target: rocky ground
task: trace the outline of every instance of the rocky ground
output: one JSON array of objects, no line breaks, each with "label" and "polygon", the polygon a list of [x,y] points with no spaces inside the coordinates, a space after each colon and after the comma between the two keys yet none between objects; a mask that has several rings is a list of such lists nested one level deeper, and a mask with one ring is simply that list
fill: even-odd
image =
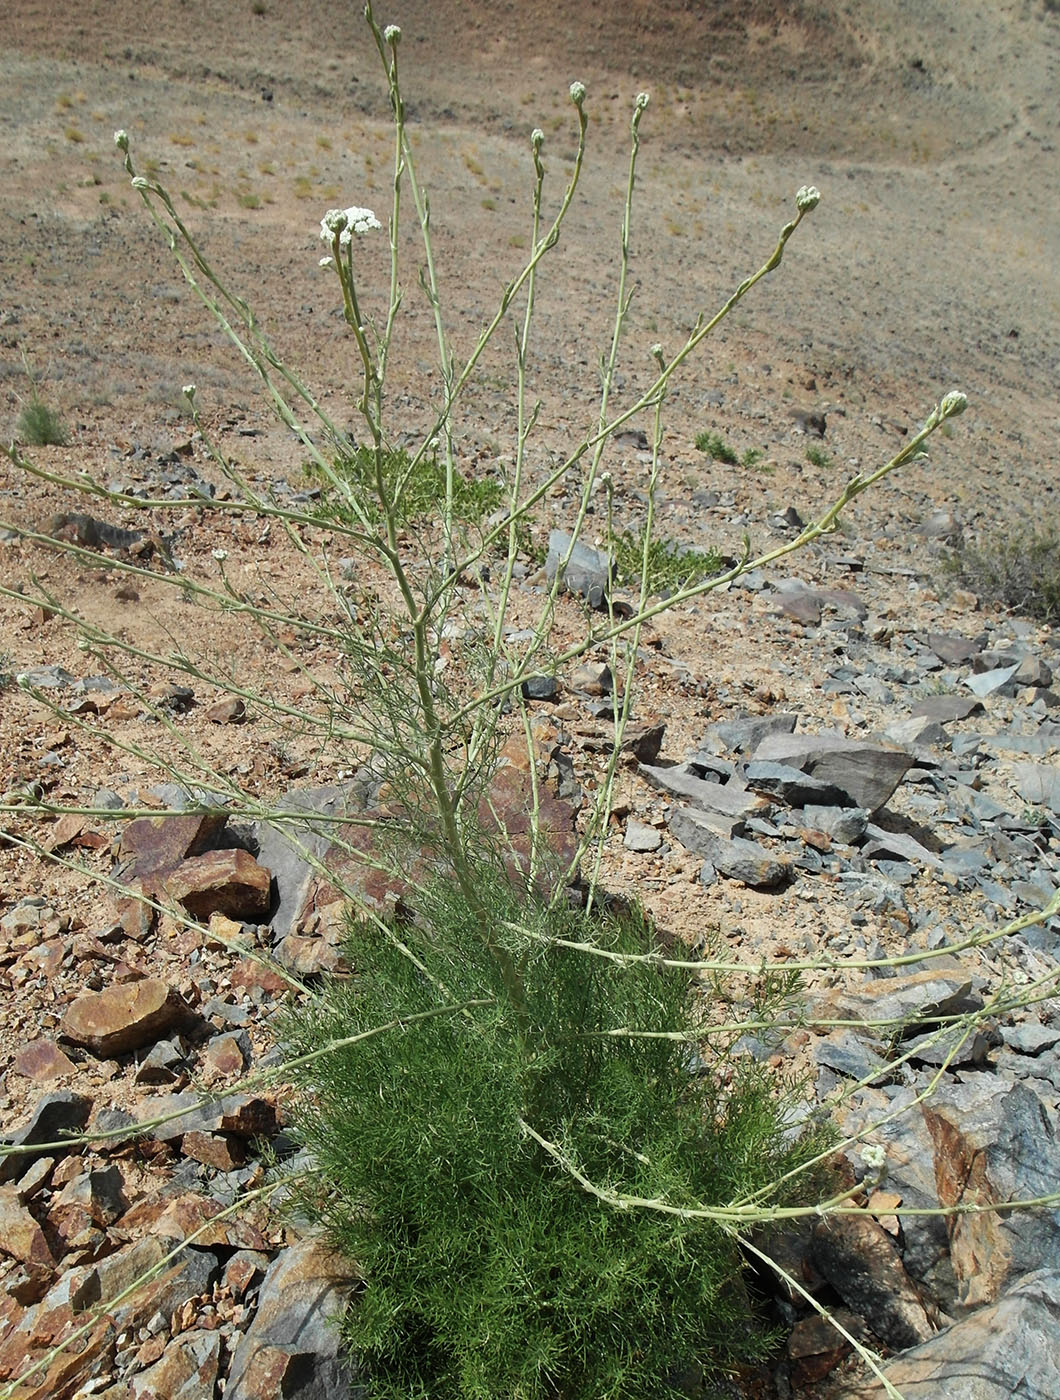
[{"label": "rocky ground", "polygon": [[[895,454],[936,399],[959,386],[971,405],[929,455],[854,504],[839,535],[656,620],[635,663],[634,750],[620,771],[602,869],[608,888],[638,895],[665,928],[748,962],[843,958],[846,969],[805,973],[806,1029],[743,1050],[803,1069],[852,1135],[873,1122],[890,1171],[879,1183],[852,1148],[872,1216],[838,1218],[767,1243],[803,1286],[882,1356],[904,1396],[958,1393],[971,1365],[980,1396],[1060,1393],[1053,1312],[1060,1255],[1054,1214],[895,1215],[895,1211],[1044,1197],[1060,1189],[1057,919],[934,960],[918,958],[1041,909],[1060,887],[1060,663],[1054,630],[996,611],[948,581],[939,562],[945,545],[1055,511],[1059,345],[1055,158],[1060,20],[1044,3],[817,5],[460,6],[395,2],[406,88],[458,350],[466,352],[527,245],[528,129],[542,126],[553,201],[570,166],[569,79],[587,82],[591,149],[582,193],[541,288],[532,393],[543,405],[529,465],[538,474],[591,423],[599,352],[612,318],[626,128],[633,94],[649,89],[632,249],[635,286],[619,398],[648,383],[650,342],[671,348],[770,252],[799,185],[816,183],[824,197],[773,275],[741,305],[670,395],[658,530],[679,545],[768,551],[832,501],[848,477]],[[194,775],[194,754],[262,811],[280,799],[334,812],[366,756],[323,746],[239,694],[313,710],[309,674],[334,677],[337,651],[295,627],[270,642],[193,602],[174,579],[216,586],[223,568],[259,600],[278,594],[318,617],[308,563],[277,528],[189,510],[125,513],[5,467],[0,650],[38,692],[4,688],[0,790],[94,813],[9,822],[0,855],[0,970],[5,980],[0,1110],[8,1141],[28,1150],[88,1125],[100,1133],[173,1113],[137,1146],[117,1139],[74,1154],[53,1145],[0,1158],[0,1378],[43,1363],[19,1394],[47,1397],[334,1395],[344,1381],[326,1320],[350,1287],[345,1269],[254,1193],[266,1184],[260,1141],[284,1147],[283,1094],[243,1080],[268,1065],[273,1011],[296,979],[341,967],[334,889],[263,821],[151,820]],[[180,3],[62,7],[26,0],[0,63],[5,176],[0,192],[0,408],[11,434],[32,374],[69,423],[70,445],[30,451],[37,467],[158,500],[223,486],[179,389],[194,380],[207,435],[247,478],[295,502],[306,488],[300,444],[275,421],[183,282],[123,177],[111,132],[128,129],[138,167],[166,181],[208,255],[340,423],[352,422],[351,354],[316,240],[319,216],[332,204],[388,204],[386,99],[358,15],[298,3],[192,8]],[[613,735],[608,677],[595,656],[532,706],[558,824],[574,825]],[[847,1342],[818,1320],[800,1293],[770,1290],[789,1342],[768,1369],[739,1381],[747,1397],[875,1395]],[[511,355],[487,355],[456,430],[463,469],[488,476],[512,459]],[[395,433],[422,429],[437,398],[430,321],[412,273],[393,366]],[[168,675],[128,654],[117,677],[80,649],[63,606],[131,646],[204,657],[203,675]],[[620,529],[640,527],[648,453],[637,423],[607,451]],[[208,938],[107,885],[114,877],[175,902],[210,928]],[[385,240],[362,243],[366,310],[384,308]],[[573,523],[574,497],[552,493],[532,525],[535,546]],[[514,626],[534,617],[545,576],[528,563],[514,603]],[[704,430],[755,456],[734,468],[694,447]],[[560,635],[576,637],[583,611],[573,598],[559,612]],[[958,1044],[945,1019],[972,1015],[978,1027]],[[163,1266],[149,1290],[123,1292],[150,1265]],[[76,552],[100,546],[119,573]]]}]

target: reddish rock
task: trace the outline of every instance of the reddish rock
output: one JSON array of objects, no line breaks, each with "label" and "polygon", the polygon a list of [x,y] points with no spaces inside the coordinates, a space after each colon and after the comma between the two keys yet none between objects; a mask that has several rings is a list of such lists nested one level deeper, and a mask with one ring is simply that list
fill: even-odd
[{"label": "reddish rock", "polygon": [[189,857],[200,855],[211,847],[223,828],[227,819],[224,813],[184,813],[136,819],[124,827],[118,844],[117,857],[120,861],[132,860],[134,864],[130,874],[132,878],[139,878],[156,871],[173,869]]},{"label": "reddish rock", "polygon": [[190,1010],[177,991],[159,979],[144,979],[137,982],[121,984],[79,997],[70,1005],[62,1022],[62,1033],[65,1038],[85,1046],[102,1059],[140,1048],[155,1041],[165,1032],[185,1022]]},{"label": "reddish rock", "polygon": [[0,1186],[0,1252],[19,1261],[35,1272],[49,1271],[54,1268],[55,1261],[43,1231],[35,1219],[20,1201],[16,1188],[9,1186]]},{"label": "reddish rock", "polygon": [[[795,1386],[809,1386],[821,1380],[852,1350],[851,1344],[828,1320],[814,1313],[798,1322],[789,1336],[787,1347],[791,1379]],[[845,1309],[834,1309],[831,1315],[859,1340],[864,1331],[861,1320]]]},{"label": "reddish rock", "polygon": [[227,1172],[242,1166],[248,1157],[245,1140],[237,1135],[228,1133],[212,1133],[196,1130],[184,1134],[181,1147],[183,1155],[220,1171]]},{"label": "reddish rock", "polygon": [[[195,1234],[197,1247],[206,1248],[220,1247],[261,1251],[269,1248],[264,1235],[247,1220],[229,1216],[215,1222],[214,1218],[223,1209],[219,1201],[192,1193],[187,1193],[165,1203],[165,1207],[150,1226],[150,1235],[156,1239],[178,1241],[186,1239]],[[121,1222],[124,1228],[132,1213],[130,1212]]]},{"label": "reddish rock", "polygon": [[[491,781],[488,796],[481,800],[478,814],[483,830],[488,836],[499,836],[503,842],[506,864],[512,877],[518,879],[529,869],[533,832],[533,789],[530,774],[509,766],[498,770]],[[577,849],[574,808],[567,802],[553,795],[544,784],[538,784],[538,835],[539,885],[543,891],[551,892],[551,878],[555,873],[565,875],[573,862]]]},{"label": "reddish rock", "polygon": [[75,1065],[58,1046],[55,1041],[42,1037],[28,1043],[15,1057],[13,1067],[16,1072],[37,1082],[48,1082],[75,1071]]},{"label": "reddish rock", "polygon": [[158,879],[143,882],[143,891],[147,896],[157,891],[162,901],[173,901],[182,905],[192,917],[205,921],[216,913],[256,923],[267,917],[271,901],[271,873],[246,851],[239,849],[212,850],[185,861]]},{"label": "reddish rock", "polygon": [[[940,1204],[988,1206],[1010,1200],[1032,1200],[1054,1193],[1060,1176],[1060,1139],[1055,1118],[1030,1087],[977,1074],[964,1082],[944,1085],[922,1106],[923,1117],[933,1143],[935,1180]],[[1060,1219],[1054,1209],[1004,1212],[987,1209],[949,1217],[950,1259],[958,1282],[960,1304],[969,1308],[995,1302],[1017,1277],[1041,1268],[1060,1269]]]},{"label": "reddish rock", "polygon": [[[130,1379],[129,1386],[130,1400],[154,1400],[158,1397],[165,1397],[169,1400],[195,1400],[214,1395],[219,1372],[221,1339],[218,1333],[212,1330],[194,1329],[183,1333],[170,1342],[157,1362]],[[282,1390],[260,1392],[264,1396],[285,1394]]]},{"label": "reddish rock", "polygon": [[242,958],[232,969],[228,977],[233,987],[279,996],[292,990],[297,984],[265,964],[252,958]]},{"label": "reddish rock", "polygon": [[235,1034],[225,1034],[214,1037],[205,1048],[202,1055],[201,1068],[204,1079],[211,1083],[219,1079],[234,1078],[241,1074],[246,1066],[246,1057],[239,1036]]},{"label": "reddish rock", "polygon": [[230,696],[222,699],[209,706],[205,711],[205,717],[210,721],[217,724],[240,724],[246,719],[247,713],[245,703],[240,697]]}]

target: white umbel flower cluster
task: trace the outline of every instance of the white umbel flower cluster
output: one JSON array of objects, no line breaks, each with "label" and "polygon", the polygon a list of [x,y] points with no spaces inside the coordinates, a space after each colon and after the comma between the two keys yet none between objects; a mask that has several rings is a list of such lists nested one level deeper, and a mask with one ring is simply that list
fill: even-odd
[{"label": "white umbel flower cluster", "polygon": [[341,246],[345,247],[350,244],[354,235],[358,236],[383,227],[371,209],[355,206],[344,209],[330,209],[322,218],[320,226],[320,238],[330,244],[337,232]]}]

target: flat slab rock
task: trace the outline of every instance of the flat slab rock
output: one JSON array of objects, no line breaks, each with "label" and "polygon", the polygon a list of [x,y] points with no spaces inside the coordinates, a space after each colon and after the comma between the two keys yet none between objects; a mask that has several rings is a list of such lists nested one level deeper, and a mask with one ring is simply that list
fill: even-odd
[{"label": "flat slab rock", "polygon": [[[997,1303],[976,1312],[890,1363],[884,1372],[890,1382],[906,1400],[1006,1400],[1022,1395],[1032,1400],[1050,1400],[1060,1394],[1060,1271],[1039,1270],[1025,1276]],[[883,1400],[886,1391],[880,1382],[838,1392],[837,1400]]]},{"label": "flat slab rock", "polygon": [[140,1048],[157,1040],[167,1031],[185,1023],[189,1017],[189,1008],[177,991],[161,980],[151,978],[133,982],[117,984],[97,993],[87,993],[77,998],[68,1008],[62,1023],[62,1035],[68,1040],[86,1047],[101,1058],[107,1058]]},{"label": "flat slab rock", "polygon": [[840,736],[773,734],[765,738],[753,753],[754,763],[776,763],[795,768],[845,794],[850,804],[874,812],[888,801],[915,760],[913,755],[898,746],[881,742],[853,741]]},{"label": "flat slab rock", "polygon": [[702,834],[696,849],[718,872],[753,888],[773,888],[785,882],[791,873],[789,863],[774,857],[771,853],[755,843],[741,838],[726,839],[722,837]]}]

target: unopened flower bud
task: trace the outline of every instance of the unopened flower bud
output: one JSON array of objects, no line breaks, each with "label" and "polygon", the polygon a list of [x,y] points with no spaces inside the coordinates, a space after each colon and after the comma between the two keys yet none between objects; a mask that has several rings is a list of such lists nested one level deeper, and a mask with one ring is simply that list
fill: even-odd
[{"label": "unopened flower bud", "polygon": [[967,397],[962,391],[951,391],[944,396],[940,405],[940,415],[944,418],[956,416],[964,412],[967,406]]},{"label": "unopened flower bud", "polygon": [[396,47],[400,41],[402,32],[400,26],[391,23],[384,28],[383,35],[385,42],[392,47]]},{"label": "unopened flower bud", "polygon": [[650,94],[645,91],[640,91],[635,98],[635,110],[642,111],[649,105],[650,99]]},{"label": "unopened flower bud", "polygon": [[576,80],[570,84],[570,97],[575,106],[580,108],[586,96],[586,88],[584,83]]},{"label": "unopened flower bud", "polygon": [[803,213],[813,210],[819,202],[821,197],[820,192],[815,186],[802,186],[796,194],[796,204],[799,211]]},{"label": "unopened flower bud", "polygon": [[182,386],[182,395],[190,400],[195,396],[196,390],[196,385],[193,383],[189,383]]},{"label": "unopened flower bud", "polygon": [[140,191],[149,189],[149,182],[144,176],[134,176],[131,181],[132,188]]},{"label": "unopened flower bud", "polygon": [[114,132],[114,143],[117,148],[126,153],[128,152],[129,146],[129,137],[127,131],[122,128]]},{"label": "unopened flower bud", "polygon": [[540,151],[543,145],[545,138],[544,132],[539,128],[534,128],[531,134],[531,145],[534,152],[536,153]]}]

